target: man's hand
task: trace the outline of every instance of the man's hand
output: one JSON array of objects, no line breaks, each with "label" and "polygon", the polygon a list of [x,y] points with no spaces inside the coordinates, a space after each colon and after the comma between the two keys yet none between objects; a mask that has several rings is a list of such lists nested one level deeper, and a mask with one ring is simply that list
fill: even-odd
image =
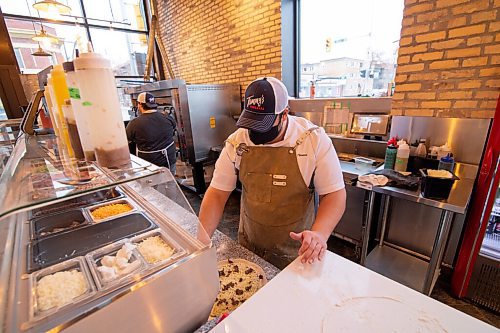
[{"label": "man's hand", "polygon": [[302,255],[302,264],[307,262],[310,264],[314,263],[317,258],[320,262],[323,258],[327,247],[326,239],[320,232],[316,231],[305,230],[305,231],[298,233],[290,232],[290,237],[293,239],[302,243],[302,245],[298,252],[298,256]]}]

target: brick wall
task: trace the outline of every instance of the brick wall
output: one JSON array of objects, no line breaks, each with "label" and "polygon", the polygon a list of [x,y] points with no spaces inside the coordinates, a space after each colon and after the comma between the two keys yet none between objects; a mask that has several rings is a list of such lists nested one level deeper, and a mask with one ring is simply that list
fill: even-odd
[{"label": "brick wall", "polygon": [[396,87],[392,105],[392,114],[396,115],[474,118],[493,118],[500,88],[500,19],[500,0],[405,0],[405,5],[396,77]]},{"label": "brick wall", "polygon": [[231,1],[215,0],[159,0],[158,7],[159,28],[162,40],[166,49],[175,75],[189,83],[237,83],[241,85],[243,91],[249,83],[257,77],[266,75],[281,78],[281,1],[275,0],[235,0]]}]

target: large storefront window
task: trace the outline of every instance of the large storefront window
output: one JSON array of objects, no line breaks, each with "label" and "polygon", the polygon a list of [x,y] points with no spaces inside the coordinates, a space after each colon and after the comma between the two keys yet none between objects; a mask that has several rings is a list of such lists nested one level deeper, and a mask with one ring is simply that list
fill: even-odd
[{"label": "large storefront window", "polygon": [[56,43],[40,43],[44,50],[51,54],[51,57],[36,57],[31,54],[38,49],[38,42],[31,40],[35,33],[40,31],[41,27],[40,23],[23,20],[13,19],[5,19],[18,64],[23,74],[35,74],[49,66],[73,59],[75,56],[76,49],[82,50],[86,50],[87,44],[87,40],[86,33],[84,28],[67,25],[47,23],[43,25],[45,31],[57,37],[59,41]]},{"label": "large storefront window", "polygon": [[91,28],[90,31],[95,52],[101,53],[110,59],[116,76],[141,76],[144,74],[147,50],[147,36],[143,34],[123,32],[114,30],[106,30]]},{"label": "large storefront window", "polygon": [[[71,14],[64,14],[37,12],[32,6],[36,0],[24,0],[20,1],[6,0],[0,0],[0,6],[3,12],[18,64],[22,72],[26,74],[35,74],[51,65],[58,64],[73,59],[77,48],[81,52],[86,52],[89,39],[92,43],[94,50],[108,57],[111,61],[115,75],[141,78],[144,73],[147,49],[147,30],[145,22],[144,5],[144,0],[63,0],[62,2],[71,7]],[[41,43],[41,47],[52,56],[46,57],[36,57],[31,55],[38,47],[38,43],[32,40],[33,36],[41,31],[42,25],[47,33],[58,38],[58,42]],[[86,16],[82,17],[84,12]]]},{"label": "large storefront window", "polygon": [[[82,17],[82,11],[80,5],[80,0],[63,0],[62,3],[71,7],[71,16],[67,15],[61,15],[56,12],[42,12],[44,11],[37,12],[37,10],[33,8],[33,4],[40,1],[38,0],[0,0],[0,6],[4,14],[12,14],[32,17],[36,18],[40,17],[38,15],[42,18],[75,21],[75,17]],[[81,18],[79,22],[84,22]],[[94,2],[100,2],[100,0],[98,0]]]},{"label": "large storefront window", "polygon": [[142,0],[83,0],[87,17],[90,23],[107,27],[114,27],[131,29],[135,30],[146,31],[146,27],[144,19],[144,9],[142,5]]},{"label": "large storefront window", "polygon": [[404,0],[352,0],[348,1],[332,0],[309,0],[300,2],[300,86],[299,97],[310,97],[310,87],[314,81],[316,97],[353,97],[357,96],[370,97],[387,96],[393,84],[395,74],[404,3]]}]

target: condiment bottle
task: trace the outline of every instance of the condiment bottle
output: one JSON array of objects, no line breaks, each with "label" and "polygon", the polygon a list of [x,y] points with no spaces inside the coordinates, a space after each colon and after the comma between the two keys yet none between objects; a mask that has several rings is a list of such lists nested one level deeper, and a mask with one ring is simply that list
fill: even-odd
[{"label": "condiment bottle", "polygon": [[410,153],[410,148],[406,141],[402,140],[398,142],[398,146],[396,158],[394,168],[394,170],[403,172],[406,171],[409,157]]},{"label": "condiment bottle", "polygon": [[52,104],[51,88],[48,83],[46,84],[44,91],[44,96],[47,106],[51,120],[52,126],[57,137],[60,137],[59,130],[59,126],[56,118],[54,112],[55,112],[53,102]]},{"label": "condiment bottle", "polygon": [[384,166],[384,169],[393,169],[394,167],[397,153],[397,149],[398,147],[396,138],[393,138],[388,141],[388,144],[386,150]]},{"label": "condiment bottle", "polygon": [[427,156],[426,139],[420,139],[419,144],[416,151],[416,155],[419,157],[425,158]]},{"label": "condiment bottle", "polygon": [[447,155],[443,157],[439,160],[438,169],[445,170],[449,170],[452,174],[454,170],[454,158],[450,155],[452,154],[447,154]]},{"label": "condiment bottle", "polygon": [[130,154],[116,86],[114,74],[112,70],[110,60],[100,55],[92,52],[92,48],[88,47],[90,52],[80,54],[80,57],[74,60],[74,65],[80,90],[81,102],[84,112],[89,112],[90,133],[94,144],[96,159],[100,166],[112,168],[130,166]]},{"label": "condiment bottle", "polygon": [[448,145],[448,143],[446,143],[440,147],[437,155],[437,159],[440,160],[442,159],[440,158],[447,156],[449,154],[451,154],[451,149]]},{"label": "condiment bottle", "polygon": [[88,161],[96,161],[94,150],[94,146],[90,132],[90,128],[91,112],[84,112],[83,106],[82,106],[80,93],[77,81],[77,75],[75,71],[73,62],[64,62],[63,66],[66,76],[67,85],[75,120],[84,154],[85,159]]},{"label": "condiment bottle", "polygon": [[70,142],[73,150],[74,156],[78,159],[83,159],[84,155],[80,140],[73,109],[70,102],[68,89],[64,72],[62,65],[59,64],[54,66],[54,68],[51,72],[54,84],[56,81],[58,85],[58,89],[63,89],[59,93],[59,97],[57,98],[62,98],[64,100],[60,106],[63,112],[64,120],[66,124]]},{"label": "condiment bottle", "polygon": [[63,106],[65,102],[69,97],[67,87],[64,76],[64,73],[61,65],[57,65],[50,71],[51,77],[49,81],[51,84],[53,93],[52,96],[54,97],[53,102],[55,101],[54,105],[56,110],[58,121],[60,128],[61,140],[63,145],[66,149],[70,159],[75,157],[75,155],[71,143],[69,134],[68,127],[63,111]]},{"label": "condiment bottle", "polygon": [[310,98],[313,99],[315,98],[315,85],[314,81],[311,81],[310,90]]}]

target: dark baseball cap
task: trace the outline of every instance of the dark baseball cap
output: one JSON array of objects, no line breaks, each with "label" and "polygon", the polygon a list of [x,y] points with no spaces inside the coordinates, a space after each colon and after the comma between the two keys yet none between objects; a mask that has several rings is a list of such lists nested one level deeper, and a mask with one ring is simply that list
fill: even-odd
[{"label": "dark baseball cap", "polygon": [[262,133],[268,131],[273,125],[277,116],[283,112],[288,107],[288,93],[284,84],[279,80],[273,77],[266,77],[257,79],[250,83],[245,92],[244,109],[237,122],[238,127],[249,129],[253,131]]},{"label": "dark baseball cap", "polygon": [[138,95],[137,102],[145,104],[150,108],[157,108],[158,106],[155,102],[155,97],[151,94],[147,92],[143,92]]}]

